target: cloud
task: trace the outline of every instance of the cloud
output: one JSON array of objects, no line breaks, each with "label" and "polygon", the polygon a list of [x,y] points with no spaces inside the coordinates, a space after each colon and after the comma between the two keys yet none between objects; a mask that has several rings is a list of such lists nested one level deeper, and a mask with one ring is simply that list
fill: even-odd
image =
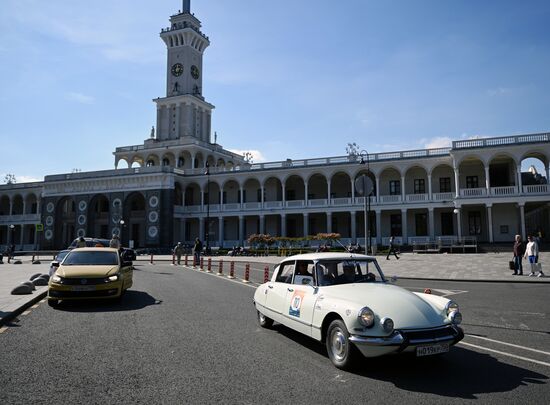
[{"label": "cloud", "polygon": [[[37,182],[41,182],[44,180],[43,179],[32,176],[19,175],[15,174],[16,184],[23,183]],[[7,174],[8,173],[0,173],[0,180],[1,184],[5,184],[5,178]]]},{"label": "cloud", "polygon": [[513,89],[512,88],[498,87],[499,88],[491,89],[487,90],[487,94],[490,96],[498,96],[512,93]]},{"label": "cloud", "polygon": [[424,144],[424,148],[428,149],[432,149],[450,147],[452,144],[452,139],[449,137],[433,137],[435,138],[427,139],[421,139],[420,143]]},{"label": "cloud", "polygon": [[252,160],[254,163],[258,163],[265,162],[266,160],[262,153],[260,151],[256,150],[245,150],[229,149],[231,152],[243,155],[248,152],[248,153],[252,154]]},{"label": "cloud", "polygon": [[70,92],[65,95],[67,100],[77,102],[83,104],[93,104],[96,98],[89,96],[79,93],[73,92]]}]

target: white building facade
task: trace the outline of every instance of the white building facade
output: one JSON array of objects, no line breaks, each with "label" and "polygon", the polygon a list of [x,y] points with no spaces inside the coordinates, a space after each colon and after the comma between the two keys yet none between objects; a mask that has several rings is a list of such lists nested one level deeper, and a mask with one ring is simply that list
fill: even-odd
[{"label": "white building facade", "polygon": [[[212,141],[211,124],[213,105],[207,102],[202,93],[203,52],[210,44],[208,37],[202,33],[200,21],[190,12],[190,0],[184,0],[182,11],[170,17],[170,26],[161,30],[160,36],[167,47],[166,97],[154,99],[157,109],[157,121],[150,138],[138,145],[120,147],[115,149],[115,170],[45,176],[44,182],[0,185],[0,247],[12,243],[22,250],[41,248],[61,249],[78,236],[110,237],[112,233],[120,233],[124,243],[137,247],[169,247],[180,241],[189,243],[198,237],[213,246],[228,247],[245,244],[249,235],[263,233],[278,236],[298,237],[332,232],[340,234],[345,243],[363,240],[365,236],[364,198],[357,194],[354,183],[358,176],[368,175],[375,186],[370,198],[369,229],[372,244],[385,245],[390,235],[403,245],[435,241],[441,237],[471,237],[482,243],[511,242],[516,234],[525,235],[540,231],[550,233],[550,133],[532,134],[455,141],[449,148],[373,153],[360,157],[355,155],[251,164],[242,156],[229,151]],[[522,161],[536,158],[545,172],[538,175],[521,172]]]}]

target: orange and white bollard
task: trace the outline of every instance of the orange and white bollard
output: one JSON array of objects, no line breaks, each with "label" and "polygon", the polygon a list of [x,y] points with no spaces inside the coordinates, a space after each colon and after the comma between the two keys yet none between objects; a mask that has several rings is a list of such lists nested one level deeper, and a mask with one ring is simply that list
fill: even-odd
[{"label": "orange and white bollard", "polygon": [[200,271],[204,271],[204,259],[202,256],[200,259]]},{"label": "orange and white bollard", "polygon": [[265,266],[264,269],[264,283],[267,283],[269,280],[269,266]]},{"label": "orange and white bollard", "polygon": [[212,259],[209,257],[207,261],[207,271],[208,273],[212,273]]},{"label": "orange and white bollard", "polygon": [[223,276],[223,260],[220,259],[218,269],[218,273],[216,273],[220,276]]},{"label": "orange and white bollard", "polygon": [[230,263],[230,271],[228,277],[229,279],[233,279],[235,278],[234,273],[234,263],[232,260]]},{"label": "orange and white bollard", "polygon": [[186,253],[185,258],[185,262],[184,260],[185,266],[188,266],[188,256]]},{"label": "orange and white bollard", "polygon": [[151,254],[150,259],[150,264],[153,264],[153,254]]},{"label": "orange and white bollard", "polygon": [[244,279],[242,280],[244,283],[248,283],[251,281],[249,280],[250,274],[250,265],[247,263],[245,266],[245,270]]}]

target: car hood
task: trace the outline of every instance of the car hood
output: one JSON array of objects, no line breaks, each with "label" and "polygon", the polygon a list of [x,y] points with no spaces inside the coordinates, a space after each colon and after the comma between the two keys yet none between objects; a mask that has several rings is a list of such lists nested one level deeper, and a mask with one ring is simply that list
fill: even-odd
[{"label": "car hood", "polygon": [[447,317],[443,315],[443,310],[438,308],[433,304],[426,301],[414,293],[394,285],[381,283],[359,283],[355,284],[339,285],[322,288],[323,300],[330,306],[331,300],[345,310],[351,310],[352,317],[362,308],[366,306],[373,310],[378,320],[388,316],[393,320],[396,329],[407,329],[436,327],[448,322]]},{"label": "car hood", "polygon": [[88,265],[68,266],[64,266],[62,264],[56,272],[59,276],[67,278],[76,277],[89,277],[89,278],[110,276],[116,274],[118,270],[118,266],[108,265]]}]

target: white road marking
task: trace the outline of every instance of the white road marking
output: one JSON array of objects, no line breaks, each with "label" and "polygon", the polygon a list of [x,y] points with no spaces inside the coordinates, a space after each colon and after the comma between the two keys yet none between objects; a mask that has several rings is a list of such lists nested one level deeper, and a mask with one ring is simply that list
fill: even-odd
[{"label": "white road marking", "polygon": [[480,336],[475,335],[465,334],[466,338],[467,337],[475,338],[488,341],[499,344],[517,348],[523,350],[530,351],[550,356],[550,352],[547,352],[531,348],[513,344],[496,340]]},{"label": "white road marking", "polygon": [[514,358],[542,365],[549,367],[550,367],[550,363],[548,363],[532,359],[503,352],[481,346],[479,346],[461,341],[457,344],[473,347],[478,349],[487,351],[495,353]]},{"label": "white road marking", "polygon": [[4,326],[5,327],[1,327],[0,330],[0,334],[6,331],[8,328]]},{"label": "white road marking", "polygon": [[23,315],[28,315],[31,311],[30,310],[26,310],[26,311],[21,314]]}]

